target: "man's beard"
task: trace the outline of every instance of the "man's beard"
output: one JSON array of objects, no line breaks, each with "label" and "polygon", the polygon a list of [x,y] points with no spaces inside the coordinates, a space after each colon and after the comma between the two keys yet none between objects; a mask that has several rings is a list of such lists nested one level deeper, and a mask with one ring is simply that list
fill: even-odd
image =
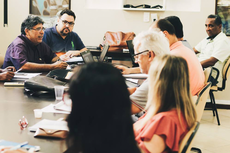
[{"label": "man's beard", "polygon": [[[65,28],[59,32],[61,33],[60,34],[63,36],[67,36],[70,32],[70,31],[69,28]],[[69,32],[68,33],[64,33],[64,30],[67,29]]]}]

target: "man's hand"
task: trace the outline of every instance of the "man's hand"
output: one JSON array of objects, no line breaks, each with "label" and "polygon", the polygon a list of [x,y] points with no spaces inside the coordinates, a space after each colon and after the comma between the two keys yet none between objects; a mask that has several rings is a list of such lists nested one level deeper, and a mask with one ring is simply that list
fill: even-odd
[{"label": "man's hand", "polygon": [[80,56],[80,51],[68,51],[68,53],[67,51],[65,55],[70,58],[76,56]]},{"label": "man's hand", "polygon": [[116,68],[120,70],[122,70],[122,74],[130,74],[130,69],[124,66],[120,65],[115,65]]},{"label": "man's hand", "polygon": [[15,72],[16,71],[15,67],[11,66],[6,67],[5,69],[1,69],[1,72],[5,72],[10,71]]},{"label": "man's hand", "polygon": [[68,65],[66,62],[58,61],[54,63],[53,62],[54,68],[55,69],[66,69],[66,68]]},{"label": "man's hand", "polygon": [[0,80],[3,81],[10,81],[14,76],[15,75],[14,72],[2,72],[4,73],[0,73]]}]

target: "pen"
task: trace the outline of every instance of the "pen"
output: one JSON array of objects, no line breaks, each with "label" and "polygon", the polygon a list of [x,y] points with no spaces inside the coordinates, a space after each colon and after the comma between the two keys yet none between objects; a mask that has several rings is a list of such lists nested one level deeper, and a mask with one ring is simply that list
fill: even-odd
[{"label": "pen", "polygon": [[21,68],[19,69],[14,73],[17,73],[23,69]]},{"label": "pen", "polygon": [[71,42],[72,46],[72,50],[74,50],[74,44],[72,40]]},{"label": "pen", "polygon": [[10,150],[16,150],[23,147],[24,146],[28,144],[27,140],[26,142],[20,143],[22,144],[16,145],[16,146],[11,148]]}]

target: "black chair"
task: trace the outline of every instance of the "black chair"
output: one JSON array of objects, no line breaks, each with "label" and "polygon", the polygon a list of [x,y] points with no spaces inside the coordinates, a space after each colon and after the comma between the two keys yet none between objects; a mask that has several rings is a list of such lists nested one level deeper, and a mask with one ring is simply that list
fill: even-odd
[{"label": "black chair", "polygon": [[[222,74],[222,85],[221,87],[216,84],[212,85],[212,86],[209,93],[210,98],[211,102],[210,102],[212,106],[213,116],[216,116],[217,122],[219,126],[220,124],[220,122],[218,112],[216,106],[215,98],[213,92],[223,91],[224,90],[226,86],[226,82],[230,73],[230,59],[228,56],[228,58],[224,64],[223,63]],[[215,73],[216,71],[216,74],[213,80],[211,78],[211,81],[217,82],[217,80],[219,76],[219,70],[213,67],[213,70],[212,75],[214,71]]]}]

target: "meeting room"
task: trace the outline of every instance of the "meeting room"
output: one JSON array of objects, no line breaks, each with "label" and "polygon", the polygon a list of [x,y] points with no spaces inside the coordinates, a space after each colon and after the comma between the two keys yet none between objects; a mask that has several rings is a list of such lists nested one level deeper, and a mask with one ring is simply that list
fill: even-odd
[{"label": "meeting room", "polygon": [[230,20],[230,4],[229,0],[100,0],[1,0],[0,5],[0,34],[0,66],[0,153],[29,153],[33,152],[50,153],[167,153],[173,152],[184,153],[224,153],[229,152],[230,140],[230,83],[228,79],[230,72]]}]

